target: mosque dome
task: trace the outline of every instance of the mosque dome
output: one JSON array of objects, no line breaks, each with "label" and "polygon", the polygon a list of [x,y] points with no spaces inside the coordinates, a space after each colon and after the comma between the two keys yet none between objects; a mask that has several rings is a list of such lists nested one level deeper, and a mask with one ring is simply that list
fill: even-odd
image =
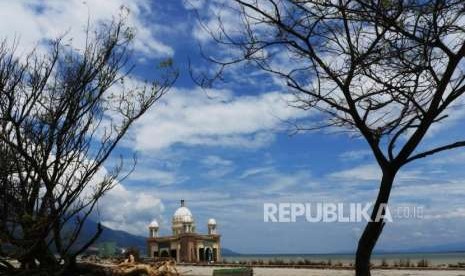
[{"label": "mosque dome", "polygon": [[149,225],[150,228],[158,228],[159,226],[158,222],[156,222],[158,221],[154,219],[153,221],[152,219],[152,221]]},{"label": "mosque dome", "polygon": [[190,210],[184,205],[184,201],[182,199],[181,203],[181,207],[178,208],[175,212],[173,216],[173,223],[179,222],[182,223],[193,223],[194,221],[193,216]]},{"label": "mosque dome", "polygon": [[182,222],[188,223],[192,223],[193,221],[193,217],[191,215],[189,216],[190,215],[186,215],[182,217]]},{"label": "mosque dome", "polygon": [[208,225],[216,225],[216,220],[214,218],[210,218],[208,221]]}]

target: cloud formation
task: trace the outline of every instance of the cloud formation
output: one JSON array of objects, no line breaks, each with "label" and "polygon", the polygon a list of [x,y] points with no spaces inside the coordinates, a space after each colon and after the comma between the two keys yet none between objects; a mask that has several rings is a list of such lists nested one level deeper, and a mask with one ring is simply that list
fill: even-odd
[{"label": "cloud formation", "polygon": [[100,22],[111,20],[126,12],[121,7],[129,8],[128,24],[136,30],[136,37],[134,43],[134,49],[139,53],[147,57],[153,57],[170,55],[174,54],[174,49],[159,40],[155,31],[157,28],[156,24],[145,24],[143,19],[151,13],[150,1],[146,0],[127,1],[121,0],[86,0],[48,1],[34,0],[30,1],[0,1],[0,18],[9,24],[0,24],[0,34],[2,39],[6,38],[11,39],[15,38],[19,40],[19,49],[27,52],[46,40],[53,39],[66,34],[66,39],[72,39],[73,47],[82,48],[85,42],[85,28],[89,22],[93,27]]},{"label": "cloud formation", "polygon": [[145,193],[135,189],[128,189],[124,186],[119,184],[107,193],[99,202],[98,212],[99,218],[104,225],[113,229],[126,231],[133,234],[142,235],[146,233],[147,226],[151,219],[160,217],[164,210],[164,206],[159,197],[155,196],[155,193]]},{"label": "cloud formation", "polygon": [[205,91],[198,89],[189,90],[185,89],[173,89],[162,101],[139,121],[136,127],[135,148],[142,151],[151,150],[160,150],[178,144],[186,145],[219,146],[250,148],[258,148],[268,144],[273,140],[275,131],[283,130],[284,122],[288,120],[297,120],[308,116],[308,112],[287,106],[291,96],[277,92],[270,92],[254,96],[236,96],[226,90],[209,90]]}]

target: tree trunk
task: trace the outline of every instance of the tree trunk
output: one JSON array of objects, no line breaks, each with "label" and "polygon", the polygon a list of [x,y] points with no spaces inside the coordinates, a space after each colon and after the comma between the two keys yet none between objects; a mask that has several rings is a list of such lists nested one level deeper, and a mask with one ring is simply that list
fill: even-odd
[{"label": "tree trunk", "polygon": [[[59,265],[55,257],[48,246],[46,240],[41,240],[36,244],[31,247],[27,248],[28,244],[26,247],[23,247],[23,250],[28,252],[18,258],[21,264],[21,271],[20,275],[33,275],[33,271],[55,271]],[[28,238],[34,238],[34,236],[25,236]]]},{"label": "tree trunk", "polygon": [[371,221],[367,223],[363,233],[359,241],[356,256],[355,266],[356,270],[356,276],[370,276],[370,261],[372,252],[383,229],[385,223],[383,217],[376,221],[380,208],[384,216],[384,211],[383,204],[385,207],[388,202],[392,186],[396,173],[394,170],[383,170],[383,174],[378,195],[371,215]]},{"label": "tree trunk", "polygon": [[69,257],[65,258],[65,262],[63,266],[60,271],[61,272],[57,272],[56,275],[64,275],[69,276],[80,275],[80,273],[78,273],[78,268],[75,256],[67,256]]}]

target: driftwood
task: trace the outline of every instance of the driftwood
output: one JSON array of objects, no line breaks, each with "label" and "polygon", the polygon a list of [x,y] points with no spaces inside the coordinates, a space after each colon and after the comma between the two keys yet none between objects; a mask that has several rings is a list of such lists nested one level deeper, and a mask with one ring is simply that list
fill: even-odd
[{"label": "driftwood", "polygon": [[168,261],[166,262],[162,262],[151,265],[147,264],[125,263],[119,265],[116,271],[117,273],[112,275],[119,276],[135,276],[139,275],[158,276],[178,276],[180,275],[177,270],[174,261]]},{"label": "driftwood", "polygon": [[80,272],[84,275],[113,276],[140,276],[144,275],[151,276],[180,276],[180,273],[177,271],[175,262],[171,261],[157,262],[152,264],[148,264],[136,263],[132,257],[119,264],[115,265],[110,265],[90,263],[83,263],[79,264],[79,268]]}]

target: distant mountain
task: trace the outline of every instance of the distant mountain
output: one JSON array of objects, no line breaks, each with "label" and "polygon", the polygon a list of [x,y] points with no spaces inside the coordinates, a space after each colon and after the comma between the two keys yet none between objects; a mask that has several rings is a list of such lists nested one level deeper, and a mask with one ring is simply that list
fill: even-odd
[{"label": "distant mountain", "polygon": [[452,243],[436,245],[420,247],[411,248],[407,250],[405,250],[406,252],[425,253],[432,253],[453,252],[465,252],[465,242],[455,242],[457,243]]},{"label": "distant mountain", "polygon": [[[93,246],[97,246],[99,243],[108,242],[115,242],[117,247],[120,248],[137,247],[143,255],[146,253],[146,237],[139,236],[128,233],[124,231],[114,230],[107,227],[103,226],[103,231],[98,239]],[[97,223],[93,221],[88,219],[85,223],[82,230],[81,234],[77,242],[77,246],[81,245],[88,241],[96,232],[97,228]]]},{"label": "distant mountain", "polygon": [[243,254],[241,254],[226,248],[221,248],[221,255],[224,257],[239,256]]}]

